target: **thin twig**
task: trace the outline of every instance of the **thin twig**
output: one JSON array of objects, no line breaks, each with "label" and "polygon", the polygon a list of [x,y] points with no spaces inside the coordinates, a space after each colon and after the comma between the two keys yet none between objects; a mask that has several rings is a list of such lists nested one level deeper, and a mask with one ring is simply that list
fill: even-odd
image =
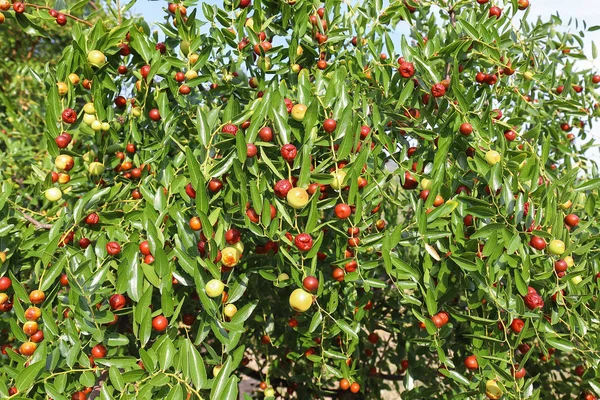
[{"label": "thin twig", "polygon": [[25,219],[34,225],[37,230],[45,229],[48,230],[52,228],[51,224],[42,223],[36,220],[25,212],[21,211],[22,214]]},{"label": "thin twig", "polygon": [[99,376],[94,386],[92,391],[90,393],[88,398],[89,400],[93,400],[98,397],[100,396],[100,392],[102,388],[102,384],[105,382],[108,376],[108,371],[104,370]]}]

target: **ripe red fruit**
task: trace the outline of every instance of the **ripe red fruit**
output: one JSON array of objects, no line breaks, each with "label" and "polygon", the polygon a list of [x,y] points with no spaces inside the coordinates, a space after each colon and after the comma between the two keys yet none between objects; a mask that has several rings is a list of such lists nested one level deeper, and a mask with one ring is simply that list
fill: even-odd
[{"label": "ripe red fruit", "polygon": [[568,268],[568,265],[566,261],[564,260],[557,260],[554,264],[554,268],[557,273],[565,272]]},{"label": "ripe red fruit", "polygon": [[149,111],[149,118],[154,121],[159,121],[161,118],[160,114],[158,109],[153,109]]},{"label": "ripe red fruit", "polygon": [[247,149],[247,153],[246,154],[247,158],[252,158],[256,156],[257,152],[257,148],[254,144],[250,143],[247,143],[246,145]]},{"label": "ripe red fruit", "polygon": [[128,56],[130,53],[130,49],[129,45],[125,43],[121,43],[118,47],[120,48],[119,53],[122,56]]},{"label": "ripe red fruit", "polygon": [[151,68],[150,65],[143,65],[145,66],[141,67],[140,72],[141,76],[145,79],[146,79],[149,73]]},{"label": "ripe red fruit", "polygon": [[282,147],[280,151],[282,156],[286,161],[291,162],[296,158],[297,154],[297,150],[295,146],[291,144],[287,144]]},{"label": "ripe red fruit", "polygon": [[496,74],[486,74],[484,79],[485,83],[491,86],[495,85],[497,83],[498,77]]},{"label": "ripe red fruit", "polygon": [[507,141],[514,141],[516,138],[516,133],[514,130],[510,129],[511,130],[506,130],[504,133],[504,135]]},{"label": "ripe red fruit", "polygon": [[222,181],[216,178],[214,178],[209,181],[208,188],[211,192],[216,193],[223,189],[223,185]]},{"label": "ripe red fruit", "polygon": [[59,13],[56,18],[56,23],[60,26],[65,26],[67,23],[67,18],[65,14]]},{"label": "ripe red fruit", "polygon": [[345,273],[343,269],[339,268],[335,268],[332,272],[332,275],[333,279],[339,282],[342,282],[344,279]]},{"label": "ripe red fruit", "polygon": [[114,103],[117,107],[122,108],[126,106],[127,102],[124,96],[117,96],[114,101]]},{"label": "ripe red fruit", "polygon": [[441,83],[437,83],[431,87],[431,93],[434,97],[438,98],[444,96],[446,90],[445,86]]},{"label": "ripe red fruit", "polygon": [[114,242],[108,242],[106,245],[106,249],[109,255],[110,255],[114,256],[119,254],[121,250],[121,249],[120,245],[116,242],[112,241]]},{"label": "ripe red fruit", "polygon": [[437,315],[441,320],[443,325],[447,324],[449,322],[450,314],[445,311],[440,311]]},{"label": "ripe red fruit", "polygon": [[61,134],[55,138],[55,141],[58,147],[58,148],[63,149],[67,147],[71,140],[70,141],[69,137],[63,134]]},{"label": "ripe red fruit", "polygon": [[161,42],[160,42],[155,45],[155,49],[159,51],[161,54],[165,54],[166,50],[167,50],[166,47],[165,43]]},{"label": "ripe red fruit", "polygon": [[537,308],[541,308],[544,306],[544,302],[542,298],[533,287],[528,287],[528,294],[525,296],[523,298],[525,304],[529,309],[533,310]]},{"label": "ripe red fruit", "polygon": [[292,184],[287,180],[280,180],[274,185],[274,189],[275,195],[283,199],[285,199],[287,195],[287,194],[292,188]]},{"label": "ripe red fruit", "polygon": [[251,221],[255,223],[257,223],[260,221],[260,217],[258,213],[254,210],[255,209],[251,207],[246,210],[246,214]]},{"label": "ripe red fruit", "polygon": [[348,390],[349,389],[351,385],[348,379],[344,378],[342,379],[341,379],[339,383],[340,387],[340,389],[344,390]]},{"label": "ripe red fruit", "polygon": [[580,220],[578,216],[572,213],[565,216],[564,221],[564,223],[568,226],[572,228],[577,226],[578,225]]},{"label": "ripe red fruit", "polygon": [[15,2],[17,3],[13,3],[13,9],[16,14],[21,14],[25,12],[25,4],[21,2]]},{"label": "ripe red fruit", "polygon": [[115,294],[111,296],[109,300],[109,304],[112,310],[118,310],[123,308],[126,304],[126,297],[121,294]]},{"label": "ripe red fruit", "polygon": [[518,364],[517,364],[511,367],[511,376],[512,374],[515,378],[516,379],[522,379],[526,374],[526,370],[522,366],[520,369]]},{"label": "ripe red fruit", "polygon": [[261,140],[265,142],[271,142],[273,139],[273,133],[271,128],[264,126],[266,127],[264,127],[260,129],[258,134]]},{"label": "ripe red fruit", "polygon": [[464,361],[464,364],[467,369],[471,370],[475,370],[479,368],[478,362],[476,357],[475,355],[471,355],[467,357],[466,357]]},{"label": "ripe red fruit", "polygon": [[191,92],[191,88],[190,87],[186,85],[181,85],[179,89],[179,93],[183,95],[187,95]]},{"label": "ripe red fruit", "polygon": [[312,248],[313,244],[313,240],[311,236],[310,235],[305,233],[301,233],[295,237],[294,242],[297,248],[301,251],[308,251]]},{"label": "ripe red fruit", "polygon": [[438,329],[442,327],[444,324],[442,318],[438,315],[437,314],[433,316],[432,315],[431,320]]},{"label": "ripe red fruit", "polygon": [[72,124],[76,122],[77,117],[77,113],[71,108],[66,108],[62,113],[61,118],[62,116],[62,121],[67,124]]},{"label": "ripe red fruit", "polygon": [[350,387],[350,391],[353,393],[357,393],[359,392],[361,387],[359,386],[361,385],[356,382],[353,382]]},{"label": "ripe red fruit", "polygon": [[303,286],[307,291],[312,292],[318,289],[319,283],[319,282],[317,278],[313,276],[307,276],[303,281]]},{"label": "ripe red fruit", "polygon": [[240,241],[241,239],[241,234],[238,229],[232,228],[225,232],[225,238],[226,242],[230,244],[234,244]]},{"label": "ripe red fruit", "polygon": [[418,183],[414,178],[410,172],[406,171],[405,170],[404,178],[404,182],[402,185],[403,188],[408,190],[415,189],[418,185]]},{"label": "ripe red fruit", "polygon": [[337,122],[333,119],[329,118],[330,119],[326,119],[323,123],[323,128],[326,133],[330,133],[334,132],[337,126]]},{"label": "ripe red fruit", "polygon": [[86,249],[91,243],[90,239],[84,237],[79,240],[79,246],[84,249]]},{"label": "ripe red fruit", "polygon": [[95,213],[90,213],[85,219],[85,223],[89,225],[95,225],[99,223],[99,216]]},{"label": "ripe red fruit", "polygon": [[400,61],[398,71],[403,78],[410,78],[414,75],[415,71],[414,65],[412,63],[405,61]]},{"label": "ripe red fruit", "polygon": [[185,188],[186,193],[190,198],[195,199],[196,197],[196,192],[193,187],[191,183],[188,183]]},{"label": "ripe red fruit", "polygon": [[107,349],[101,344],[98,344],[94,346],[91,351],[91,355],[96,359],[105,357],[107,353]]},{"label": "ripe red fruit", "polygon": [[371,128],[363,125],[361,128],[360,134],[360,138],[364,140],[365,139],[366,139],[371,131]]},{"label": "ripe red fruit", "polygon": [[80,391],[73,393],[71,397],[71,400],[86,400],[87,396],[86,395],[83,391]]},{"label": "ripe red fruit", "polygon": [[510,326],[510,330],[511,329],[513,333],[518,334],[521,332],[525,325],[525,323],[522,319],[516,318],[511,322]]},{"label": "ripe red fruit", "polygon": [[5,277],[0,278],[0,291],[5,291],[7,290],[11,287],[12,283],[11,279],[9,277],[3,276]]},{"label": "ripe red fruit", "polygon": [[263,52],[263,53],[267,53],[272,48],[272,44],[270,42],[266,41],[262,41],[262,42],[255,44],[253,48],[256,55],[260,55],[261,53],[261,48]]},{"label": "ripe red fruit", "polygon": [[167,330],[166,329],[168,325],[168,321],[164,316],[160,315],[153,318],[152,322],[152,326],[154,330],[161,332],[165,330]]},{"label": "ripe red fruit", "polygon": [[182,322],[186,325],[190,326],[193,325],[193,324],[196,319],[194,315],[190,314],[184,314],[182,318]]},{"label": "ripe red fruit", "polygon": [[472,125],[468,123],[463,123],[460,127],[460,133],[465,136],[467,136],[471,134],[473,130]]},{"label": "ripe red fruit", "polygon": [[592,83],[596,84],[600,83],[600,75],[593,75],[592,78]]},{"label": "ripe red fruit", "polygon": [[502,11],[499,7],[495,6],[491,6],[489,12],[489,17],[496,17],[497,19],[501,17]]},{"label": "ripe red fruit", "polygon": [[139,248],[140,251],[144,256],[152,254],[151,253],[148,241],[144,241],[140,243]]},{"label": "ripe red fruit", "polygon": [[236,125],[232,124],[227,124],[222,128],[221,132],[223,133],[230,134],[235,136],[236,135],[238,131],[238,127]]},{"label": "ripe red fruit", "polygon": [[538,250],[544,250],[546,247],[546,243],[544,239],[540,237],[536,236],[532,236],[530,240],[530,246]]},{"label": "ripe red fruit", "polygon": [[336,205],[334,212],[337,218],[341,219],[345,219],[349,217],[351,214],[351,208],[350,206],[346,204],[341,203]]}]

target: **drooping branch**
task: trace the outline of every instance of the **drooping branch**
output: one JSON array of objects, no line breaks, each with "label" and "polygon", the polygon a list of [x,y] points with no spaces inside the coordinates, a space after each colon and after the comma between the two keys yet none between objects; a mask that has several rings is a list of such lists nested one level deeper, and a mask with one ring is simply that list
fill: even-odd
[{"label": "drooping branch", "polygon": [[[65,13],[63,13],[65,16],[74,20],[77,22],[84,24],[92,28],[94,24],[88,21],[79,18],[73,15]],[[24,3],[25,7],[31,7],[37,9],[53,10],[52,9],[51,7],[34,4],[28,3]]]},{"label": "drooping branch", "polygon": [[29,222],[34,225],[34,226],[37,230],[41,230],[43,229],[48,230],[52,228],[52,225],[50,224],[43,223],[36,220],[25,212],[21,211],[22,214],[25,219]]}]

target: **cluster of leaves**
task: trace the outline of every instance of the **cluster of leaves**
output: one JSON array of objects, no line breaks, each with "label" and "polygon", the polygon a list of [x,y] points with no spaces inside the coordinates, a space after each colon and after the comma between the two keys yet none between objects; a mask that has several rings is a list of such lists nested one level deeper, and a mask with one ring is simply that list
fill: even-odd
[{"label": "cluster of leaves", "polygon": [[[23,93],[13,83],[0,99],[0,111],[10,118],[0,141],[14,174],[4,173],[0,201],[0,274],[12,281],[0,281],[2,343],[0,395],[15,398],[169,398],[236,399],[241,378],[257,377],[266,396],[380,398],[383,390],[402,391],[403,398],[538,398],[600,395],[598,331],[599,314],[597,200],[600,183],[594,163],[587,159],[589,128],[598,114],[595,72],[581,68],[583,33],[564,32],[560,18],[530,23],[524,1],[507,1],[499,17],[487,1],[458,0],[349,4],[339,0],[227,1],[221,7],[191,2],[165,6],[164,44],[143,20],[123,17],[130,6],[88,3],[29,6],[24,13],[5,12],[7,24],[18,22],[23,30],[9,40],[34,40],[27,35],[53,36],[51,9],[68,14],[71,40],[41,41],[43,57],[59,50],[60,59],[44,68],[41,55],[29,76],[45,88]],[[31,301],[41,309],[42,341],[24,332]],[[307,311],[293,301],[308,276],[319,282]],[[46,101],[31,113],[14,112],[14,98],[38,102],[42,91]],[[32,66],[17,57],[13,68],[0,71],[12,83],[15,72]],[[284,195],[292,186],[308,190],[307,204]],[[340,218],[339,204],[350,205],[351,216]],[[410,30],[411,38],[396,33],[398,26]]]}]

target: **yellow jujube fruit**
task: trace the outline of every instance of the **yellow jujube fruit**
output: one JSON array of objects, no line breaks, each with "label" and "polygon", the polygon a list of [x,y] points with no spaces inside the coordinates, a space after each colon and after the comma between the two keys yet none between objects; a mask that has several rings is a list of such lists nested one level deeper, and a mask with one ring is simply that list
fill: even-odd
[{"label": "yellow jujube fruit", "polygon": [[221,252],[222,257],[221,260],[222,264],[228,267],[234,267],[239,262],[240,256],[241,253],[236,248],[232,247],[225,247]]}]

